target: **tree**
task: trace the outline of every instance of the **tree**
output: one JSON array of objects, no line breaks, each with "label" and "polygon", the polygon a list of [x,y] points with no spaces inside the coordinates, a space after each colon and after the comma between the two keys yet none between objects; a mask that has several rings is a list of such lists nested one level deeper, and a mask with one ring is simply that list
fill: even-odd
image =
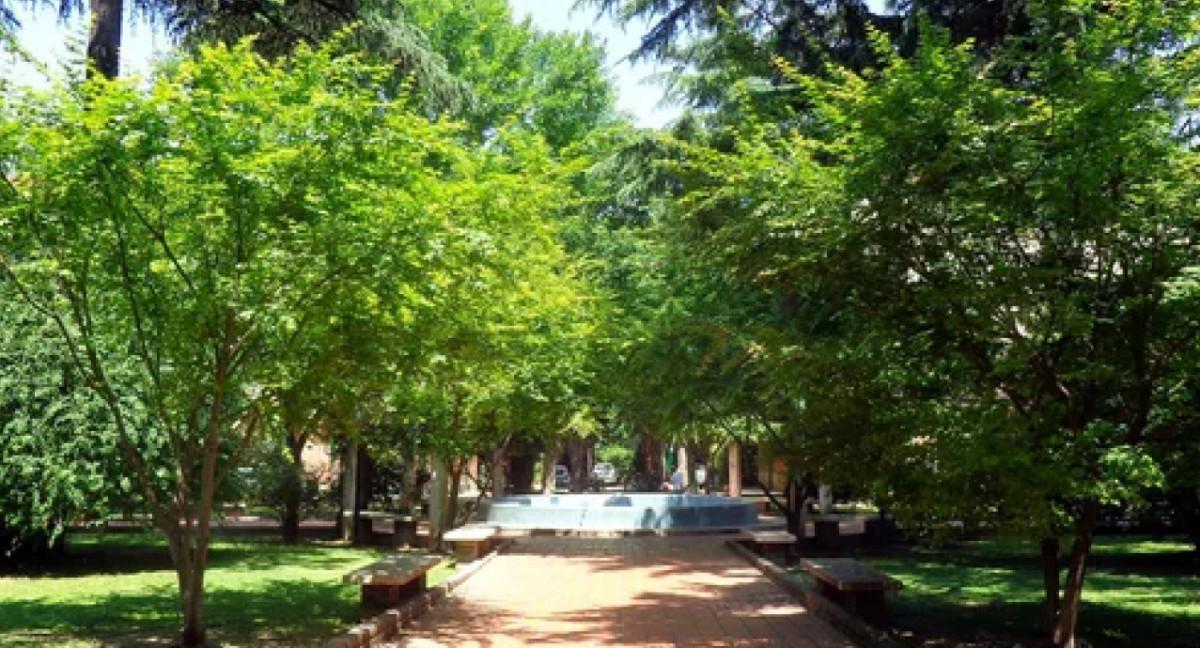
[{"label": "tree", "polygon": [[100,400],[78,381],[57,332],[15,295],[9,282],[0,280],[0,458],[0,554],[6,555],[32,545],[34,549],[54,547],[66,524],[82,519],[92,519],[122,509],[124,502],[136,501],[131,486],[119,470],[120,460],[114,449],[110,419]]},{"label": "tree", "polygon": [[[1194,432],[1195,413],[1177,405],[1196,359],[1195,259],[1200,258],[1193,136],[1186,108],[1195,97],[1194,4],[1108,7],[1047,2],[1028,5],[1034,33],[990,65],[978,65],[969,49],[931,31],[911,61],[893,56],[869,81],[844,71],[830,84],[788,73],[813,102],[809,121],[792,134],[764,125],[742,133],[736,155],[702,152],[690,169],[710,183],[688,201],[687,228],[748,280],[765,287],[782,283],[840,306],[841,335],[828,358],[865,379],[844,389],[833,407],[819,402],[832,388],[799,391],[798,424],[823,421],[826,427],[791,428],[822,461],[873,475],[919,506],[989,522],[1041,539],[1047,604],[1055,645],[1074,646],[1087,559],[1102,506],[1129,500],[1163,478],[1154,447]],[[1058,542],[1071,539],[1066,582],[1060,583]],[[816,352],[821,338],[794,336],[793,345]]]},{"label": "tree", "polygon": [[[647,21],[652,25],[630,57],[634,60],[658,60],[674,68],[667,76],[668,87],[674,98],[696,108],[732,113],[724,117],[724,124],[738,120],[746,103],[729,92],[740,82],[753,79],[757,110],[785,111],[804,100],[787,87],[792,84],[774,63],[778,58],[805,74],[822,75],[830,62],[859,72],[882,64],[888,59],[872,47],[872,34],[886,34],[902,57],[913,55],[924,25],[947,30],[954,43],[970,43],[977,53],[987,55],[1013,37],[1020,37],[1028,33],[1029,23],[1024,2],[1017,0],[910,0],[878,3],[861,0],[698,0],[579,0],[578,4],[592,6],[624,23]],[[775,113],[776,119],[786,119],[786,114]]]},{"label": "tree", "polygon": [[302,44],[313,46],[335,39],[377,64],[390,66],[393,72],[381,87],[392,97],[405,95],[418,97],[425,110],[434,113],[459,112],[472,101],[471,88],[448,69],[444,55],[433,47],[427,34],[414,20],[408,4],[381,0],[350,2],[346,0],[302,0],[285,4],[264,0],[215,3],[198,0],[185,0],[176,3],[163,19],[184,50],[216,42],[232,44],[253,36],[256,51],[269,58],[286,56]]},{"label": "tree", "polygon": [[[324,50],[302,50],[292,59],[270,65],[243,46],[202,49],[197,58],[163,70],[145,91],[123,81],[93,80],[79,92],[61,90],[48,96],[21,89],[8,89],[0,116],[2,268],[25,300],[55,326],[81,379],[104,402],[132,482],[167,538],[180,586],[184,646],[204,643],[203,592],[213,503],[227,473],[258,434],[276,393],[270,388],[291,357],[285,338],[308,335],[312,321],[333,322],[349,291],[359,299],[399,299],[391,315],[403,319],[406,305],[430,301],[440,282],[444,249],[477,250],[485,236],[453,204],[437,201],[444,180],[472,184],[473,164],[466,160],[449,125],[433,125],[398,102],[383,101],[370,83],[388,72]],[[146,424],[127,415],[130,408],[145,415]]]},{"label": "tree", "polygon": [[410,4],[408,16],[428,37],[432,48],[443,56],[449,71],[469,84],[474,99],[454,114],[470,124],[470,134],[478,141],[486,140],[502,129],[518,128],[541,135],[556,152],[583,141],[592,131],[615,121],[615,95],[604,65],[604,49],[590,34],[548,33],[535,29],[529,21],[515,22],[506,0],[482,0],[466,3],[443,0],[424,0]]}]

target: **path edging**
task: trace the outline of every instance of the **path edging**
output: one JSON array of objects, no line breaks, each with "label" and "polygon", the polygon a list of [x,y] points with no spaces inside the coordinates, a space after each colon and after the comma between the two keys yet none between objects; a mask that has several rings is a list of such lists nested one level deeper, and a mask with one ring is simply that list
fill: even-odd
[{"label": "path edging", "polygon": [[402,628],[407,626],[431,608],[440,604],[458,587],[498,555],[506,543],[502,543],[487,555],[463,566],[443,582],[396,608],[389,609],[369,620],[351,627],[347,632],[328,641],[323,648],[370,648],[378,642],[390,639]]},{"label": "path edging", "polygon": [[864,648],[900,648],[900,644],[883,632],[871,626],[820,594],[811,586],[774,563],[758,555],[736,540],[726,541],[726,546],[757,568],[776,585],[797,599],[811,612],[841,632],[858,645]]}]

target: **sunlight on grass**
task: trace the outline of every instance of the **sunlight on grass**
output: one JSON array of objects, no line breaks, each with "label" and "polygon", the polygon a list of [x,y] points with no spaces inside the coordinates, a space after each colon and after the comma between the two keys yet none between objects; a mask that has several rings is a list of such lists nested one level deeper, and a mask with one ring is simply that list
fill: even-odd
[{"label": "sunlight on grass", "polygon": [[[80,648],[165,645],[178,626],[176,581],[164,544],[151,534],[82,534],[71,538],[70,549],[80,560],[56,572],[34,577],[0,576],[0,648],[53,645]],[[318,645],[356,620],[359,592],[356,586],[341,584],[342,574],[387,554],[383,549],[353,548],[334,543],[288,546],[269,541],[221,541],[214,543],[207,579],[206,616],[212,636],[228,647],[259,645],[281,646]],[[450,561],[429,573],[431,587],[454,573],[454,564]]]}]

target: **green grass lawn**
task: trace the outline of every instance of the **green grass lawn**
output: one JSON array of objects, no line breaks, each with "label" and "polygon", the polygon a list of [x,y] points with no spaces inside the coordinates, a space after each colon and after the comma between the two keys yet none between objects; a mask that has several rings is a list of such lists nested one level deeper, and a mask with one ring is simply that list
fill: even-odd
[{"label": "green grass lawn", "polygon": [[[53,645],[74,648],[167,646],[178,629],[177,586],[165,544],[150,533],[87,534],[69,536],[70,558],[58,567],[25,574],[0,573],[0,646],[7,648]],[[343,573],[383,556],[387,550],[349,547],[331,543],[288,546],[266,540],[221,540],[214,545],[207,577],[206,619],[212,639],[224,646],[318,646],[356,621],[359,594],[357,586],[340,584]],[[452,574],[453,564],[445,563],[428,574],[431,586]]]},{"label": "green grass lawn", "polygon": [[[969,543],[947,550],[917,550],[898,556],[863,558],[867,562],[902,581],[905,588],[888,603],[897,627],[912,634],[914,644],[929,646],[953,646],[968,642],[984,642],[989,645],[1039,645],[1044,638],[1040,631],[1042,591],[1037,546],[1033,543],[1008,540],[992,540]],[[1102,537],[1097,540],[1085,586],[1079,634],[1097,648],[1200,648],[1200,564],[1188,544],[1142,538]]]}]

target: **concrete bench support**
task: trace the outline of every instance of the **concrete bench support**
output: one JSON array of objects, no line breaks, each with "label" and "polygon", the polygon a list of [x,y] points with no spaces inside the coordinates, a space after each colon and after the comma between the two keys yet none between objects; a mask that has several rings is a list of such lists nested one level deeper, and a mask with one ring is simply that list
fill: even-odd
[{"label": "concrete bench support", "polygon": [[903,589],[900,582],[854,559],[842,558],[804,559],[800,565],[817,579],[819,593],[826,598],[837,603],[852,613],[875,626],[885,626],[887,621],[885,603],[885,592]]},{"label": "concrete bench support", "polygon": [[481,525],[470,525],[451,530],[444,535],[443,539],[452,545],[455,556],[459,562],[471,562],[478,559],[489,552],[498,532],[496,527]]},{"label": "concrete bench support", "polygon": [[348,573],[343,578],[343,582],[349,584],[359,584],[361,588],[360,616],[364,619],[370,618],[405,601],[424,593],[427,588],[426,573],[441,562],[442,558],[438,556],[411,554],[396,554]]},{"label": "concrete bench support", "polygon": [[827,549],[833,549],[841,546],[840,525],[839,520],[835,518],[818,518],[813,521],[814,533],[814,541],[816,546]]}]

